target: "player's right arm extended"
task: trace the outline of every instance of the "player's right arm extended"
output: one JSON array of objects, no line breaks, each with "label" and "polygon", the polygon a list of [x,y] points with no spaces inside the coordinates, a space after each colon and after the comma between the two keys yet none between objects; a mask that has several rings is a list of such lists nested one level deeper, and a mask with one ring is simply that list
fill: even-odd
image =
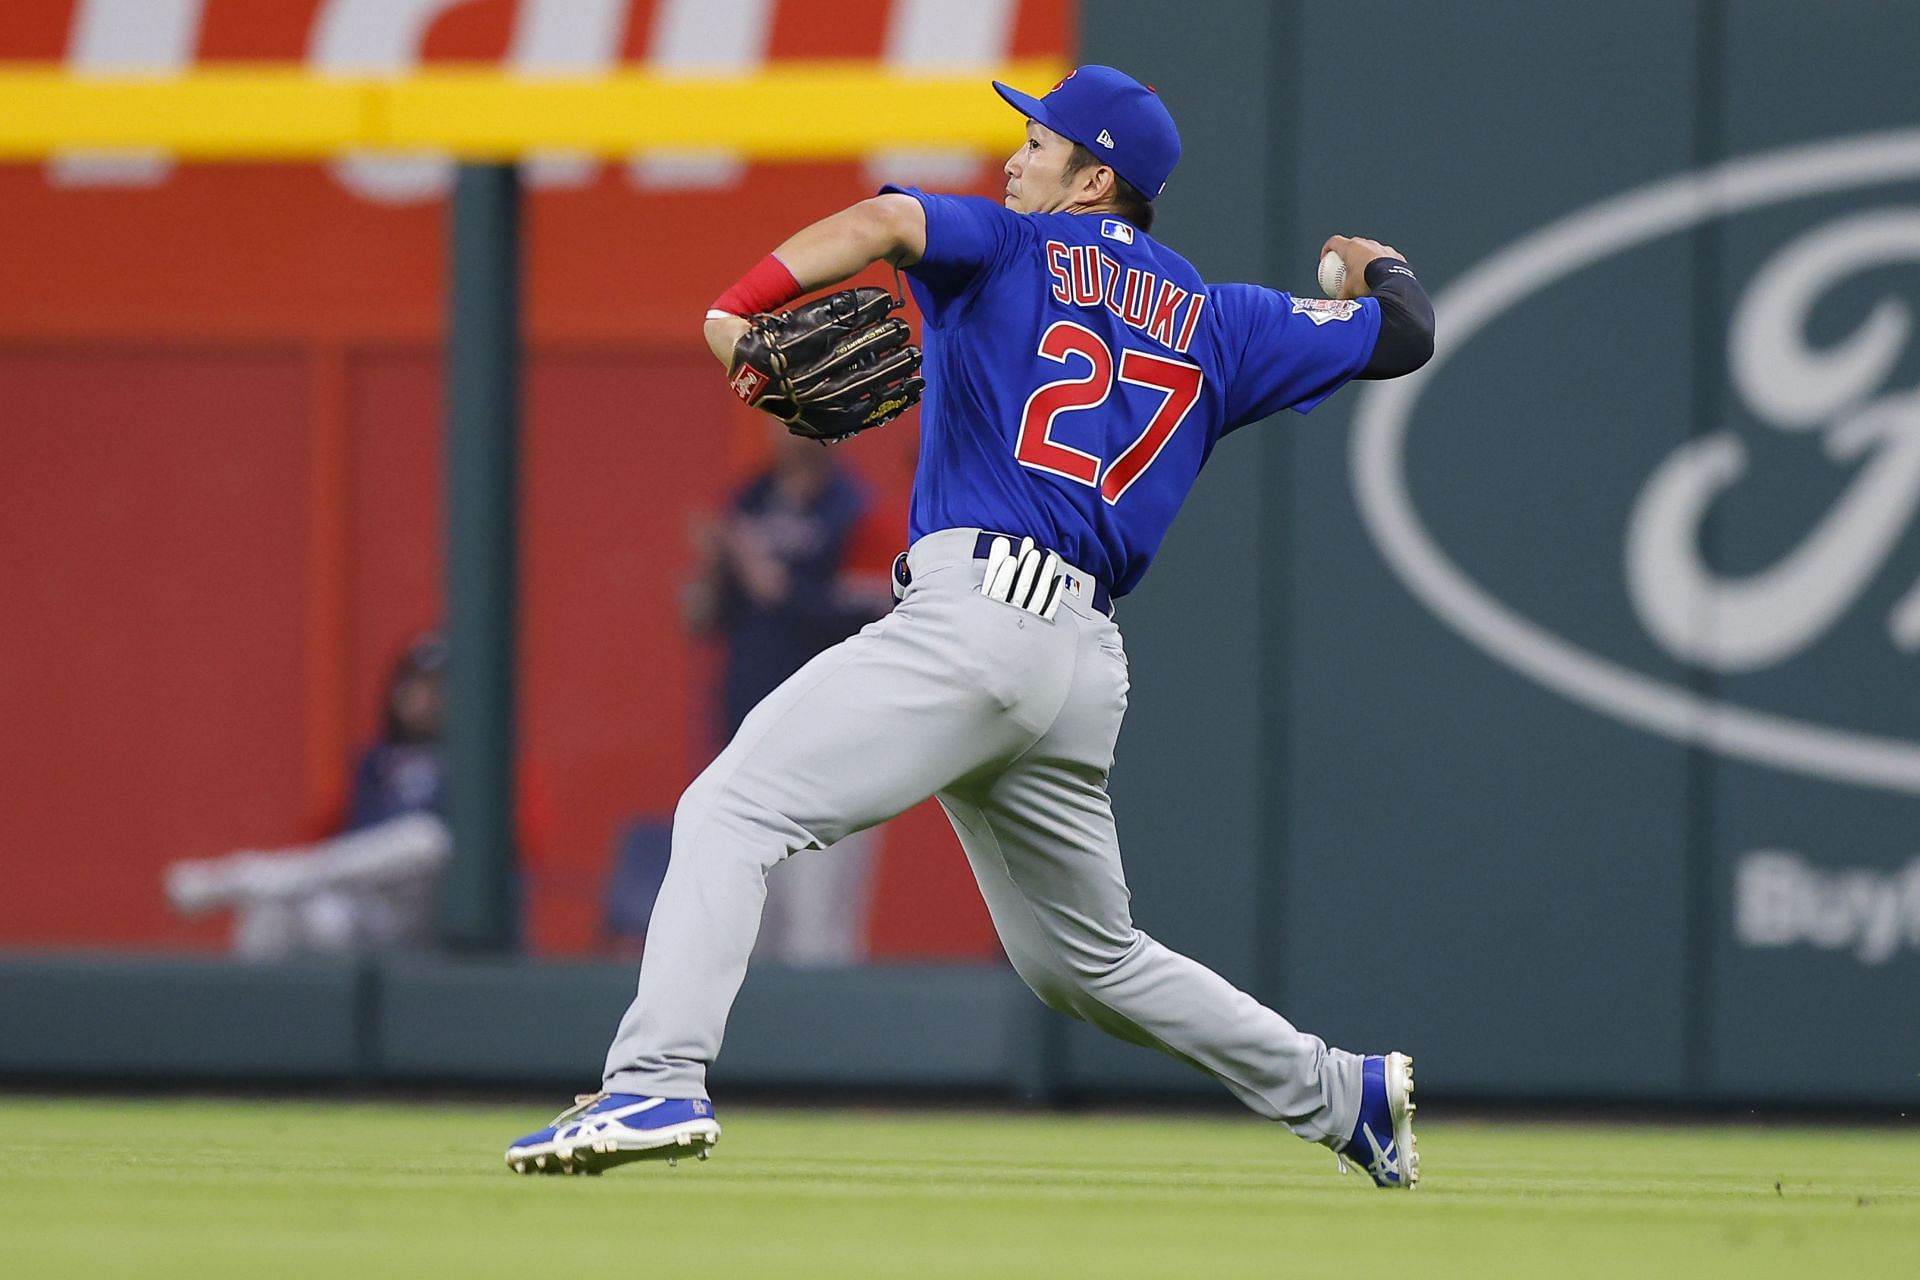
[{"label": "player's right arm extended", "polygon": [[774,308],[803,295],[851,277],[877,261],[907,268],[920,260],[926,249],[926,215],[919,201],[899,193],[886,193],[862,201],[798,231],[717,300],[708,314],[704,330],[710,349],[723,365],[731,365],[735,343],[747,327],[742,315]]}]

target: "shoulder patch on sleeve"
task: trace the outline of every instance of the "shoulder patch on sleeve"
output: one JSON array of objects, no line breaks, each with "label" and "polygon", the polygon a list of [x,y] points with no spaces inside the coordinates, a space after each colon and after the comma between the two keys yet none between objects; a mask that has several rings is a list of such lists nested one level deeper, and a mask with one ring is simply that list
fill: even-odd
[{"label": "shoulder patch on sleeve", "polygon": [[1333,321],[1347,321],[1360,310],[1359,300],[1337,300],[1318,298],[1306,298],[1297,296],[1292,298],[1292,313],[1305,315],[1317,326]]},{"label": "shoulder patch on sleeve", "polygon": [[1103,219],[1100,230],[1103,236],[1130,245],[1135,242],[1135,229],[1130,223],[1116,219]]}]

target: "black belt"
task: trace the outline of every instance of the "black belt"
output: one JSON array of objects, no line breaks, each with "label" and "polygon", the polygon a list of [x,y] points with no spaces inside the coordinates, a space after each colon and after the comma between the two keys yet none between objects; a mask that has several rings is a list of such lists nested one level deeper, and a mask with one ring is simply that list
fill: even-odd
[{"label": "black belt", "polygon": [[[1067,590],[1077,595],[1089,588],[1092,608],[1111,618],[1113,609],[1110,591],[1106,584],[1091,578],[1081,579],[1072,572],[1065,572]],[[1006,538],[1012,548],[1017,548],[1022,540],[1019,536],[982,530],[977,537],[973,553],[975,559],[989,558],[992,542],[997,538]],[[896,555],[893,567],[893,578],[896,598],[900,597],[911,582],[911,575],[906,551]]]}]

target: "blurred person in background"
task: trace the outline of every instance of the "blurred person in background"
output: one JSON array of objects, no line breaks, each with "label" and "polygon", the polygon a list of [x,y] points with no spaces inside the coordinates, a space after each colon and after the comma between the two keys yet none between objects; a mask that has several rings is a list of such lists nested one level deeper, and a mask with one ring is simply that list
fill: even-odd
[{"label": "blurred person in background", "polygon": [[359,755],[335,836],[312,844],[271,851],[239,851],[223,857],[175,862],[165,873],[166,892],[175,909],[189,916],[227,907],[235,911],[234,951],[250,960],[431,946],[434,940],[438,882],[452,850],[443,816],[444,770],[441,748],[446,647],[437,633],[417,635],[397,660],[386,685],[381,738]]},{"label": "blurred person in background", "polygon": [[[683,616],[691,633],[724,641],[725,655],[719,694],[718,744],[730,741],[755,705],[814,657],[890,610],[893,598],[882,568],[868,575],[852,571],[849,564],[869,516],[869,498],[826,448],[776,427],[771,432],[773,461],[739,490],[723,514],[698,520],[692,530],[698,564],[682,595]],[[854,964],[866,959],[866,924],[879,833],[870,830],[850,836],[828,850],[810,851],[785,860],[769,877],[767,906],[755,954],[777,962],[813,966]]]}]

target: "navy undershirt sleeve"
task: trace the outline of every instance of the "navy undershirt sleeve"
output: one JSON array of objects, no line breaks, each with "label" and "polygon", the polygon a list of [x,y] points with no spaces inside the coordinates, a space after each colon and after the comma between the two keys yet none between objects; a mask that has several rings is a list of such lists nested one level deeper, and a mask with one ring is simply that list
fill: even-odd
[{"label": "navy undershirt sleeve", "polygon": [[1380,328],[1372,354],[1357,378],[1368,380],[1388,379],[1410,373],[1427,363],[1434,351],[1435,319],[1431,300],[1409,267],[1395,258],[1379,258],[1368,264],[1364,273],[1369,289],[1380,305]]}]

